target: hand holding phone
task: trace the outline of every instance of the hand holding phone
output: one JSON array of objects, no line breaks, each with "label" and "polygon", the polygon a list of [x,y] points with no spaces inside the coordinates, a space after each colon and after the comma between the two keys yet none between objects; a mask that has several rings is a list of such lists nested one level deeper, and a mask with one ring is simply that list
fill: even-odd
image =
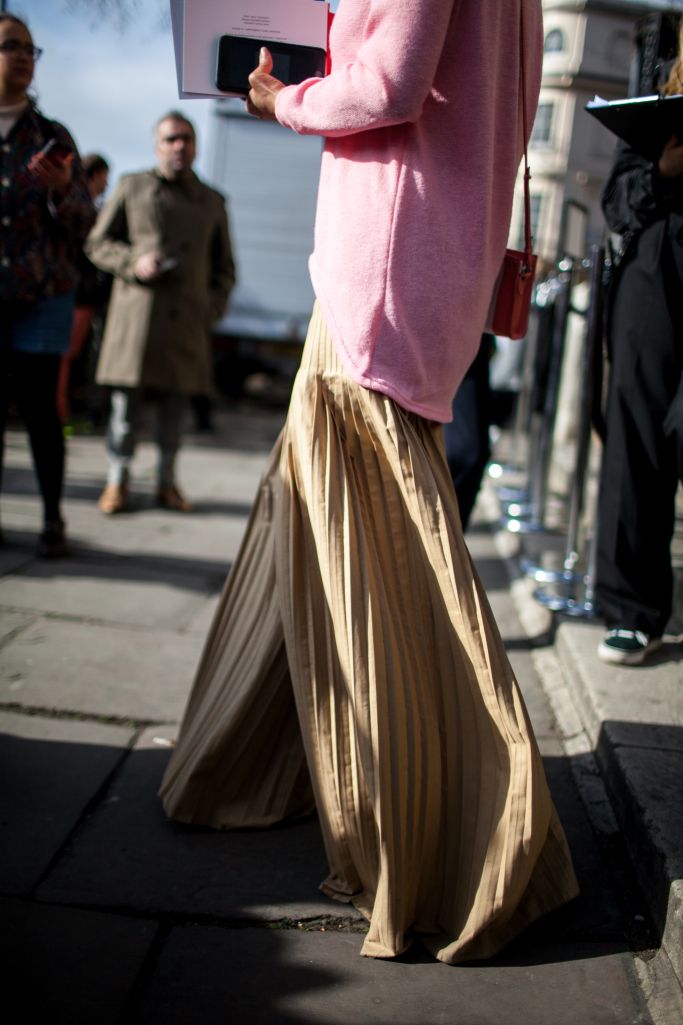
[{"label": "hand holding phone", "polygon": [[151,283],[177,266],[178,260],[173,257],[165,257],[157,251],[152,251],[141,255],[137,259],[134,266],[134,273],[136,278],[141,282],[145,284]]},{"label": "hand holding phone", "polygon": [[265,46],[269,51],[272,62],[268,72],[283,85],[296,84],[310,77],[322,77],[325,71],[326,53],[323,49],[301,45],[259,40],[254,38],[225,35],[219,38],[215,82],[218,90],[247,97],[250,89],[248,76],[261,62],[261,49]]},{"label": "hand holding phone", "polygon": [[71,183],[73,172],[72,167],[74,152],[71,146],[53,138],[48,141],[43,148],[33,155],[27,164],[27,168],[31,175],[51,190],[56,197],[60,197],[68,191]]},{"label": "hand holding phone", "polygon": [[39,152],[36,156],[48,157],[51,161],[61,163],[65,161],[73,151],[70,145],[51,138]]}]

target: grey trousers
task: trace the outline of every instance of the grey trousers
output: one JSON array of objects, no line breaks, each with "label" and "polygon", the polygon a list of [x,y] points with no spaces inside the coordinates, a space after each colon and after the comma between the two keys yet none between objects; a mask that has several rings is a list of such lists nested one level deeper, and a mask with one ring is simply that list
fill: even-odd
[{"label": "grey trousers", "polygon": [[[106,437],[106,445],[109,464],[107,480],[109,484],[124,485],[128,479],[130,465],[138,439],[144,398],[142,390],[135,388],[116,388],[111,391],[111,405]],[[154,437],[159,449],[157,473],[158,487],[163,488],[173,485],[175,478],[175,462],[180,443],[182,422],[187,405],[187,397],[177,393],[159,392],[154,395],[153,404],[155,408]]]}]

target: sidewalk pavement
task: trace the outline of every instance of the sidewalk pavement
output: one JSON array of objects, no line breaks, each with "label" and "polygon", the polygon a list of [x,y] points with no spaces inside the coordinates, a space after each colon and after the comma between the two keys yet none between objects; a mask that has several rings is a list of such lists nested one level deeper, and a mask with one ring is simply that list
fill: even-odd
[{"label": "sidewalk pavement", "polygon": [[[0,903],[3,925],[0,950],[9,994],[19,995],[23,1021],[38,1017],[71,1025],[194,1025],[293,1025],[299,1023],[386,1025],[618,1025],[677,1025],[676,994],[645,1004],[637,979],[652,985],[644,966],[659,938],[648,931],[648,912],[625,858],[599,781],[587,759],[594,749],[632,840],[651,878],[656,923],[674,941],[681,904],[661,924],[663,873],[649,866],[664,856],[669,876],[677,870],[672,831],[681,798],[669,775],[681,762],[679,662],[658,662],[634,675],[607,677],[589,662],[586,625],[563,624],[554,647],[537,650],[522,629],[492,532],[477,523],[468,539],[525,695],[558,809],[572,848],[583,894],[565,909],[541,921],[492,962],[448,968],[413,950],[394,963],[358,957],[365,925],[353,909],[327,901],[316,889],[326,870],[319,831],[315,819],[271,830],[222,833],[168,823],[155,796],[222,583],[240,540],[264,459],[281,425],[282,412],[251,408],[218,413],[216,436],[191,436],[181,458],[180,481],[197,507],[185,516],[154,509],[154,450],[143,443],[136,459],[133,510],[107,519],[96,508],[104,464],[102,439],[81,436],[70,440],[66,515],[74,552],[65,560],[41,561],[33,553],[41,516],[25,438],[20,431],[8,433],[2,514],[6,543],[0,550],[0,760]],[[632,765],[640,766],[640,783],[622,809],[618,781]],[[570,655],[588,668],[563,676]],[[667,968],[659,956],[649,960],[661,980]],[[647,691],[646,724],[637,713]],[[618,685],[621,696],[615,711],[610,696]]]}]

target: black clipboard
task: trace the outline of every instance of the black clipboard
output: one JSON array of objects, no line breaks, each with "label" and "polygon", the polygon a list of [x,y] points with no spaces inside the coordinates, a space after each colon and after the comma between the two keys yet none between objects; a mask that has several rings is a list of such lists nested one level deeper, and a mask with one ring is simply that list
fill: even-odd
[{"label": "black clipboard", "polygon": [[609,130],[646,158],[653,161],[658,160],[666,143],[675,134],[683,144],[683,95],[665,96],[655,95],[607,102],[595,100],[587,104],[585,109]]}]

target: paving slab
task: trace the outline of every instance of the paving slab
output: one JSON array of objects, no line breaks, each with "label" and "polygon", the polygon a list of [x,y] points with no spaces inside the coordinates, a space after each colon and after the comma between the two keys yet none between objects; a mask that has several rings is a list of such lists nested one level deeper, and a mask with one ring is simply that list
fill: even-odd
[{"label": "paving slab", "polygon": [[605,720],[600,731],[613,747],[626,747],[647,749],[664,752],[683,754],[683,727],[679,725],[667,725],[660,723],[650,723],[645,721],[631,722]]},{"label": "paving slab", "polygon": [[133,731],[105,725],[0,713],[0,891],[9,894],[26,894],[35,885],[80,818],[89,803],[124,756],[133,735]]},{"label": "paving slab", "polygon": [[[679,980],[683,980],[683,839],[683,750],[660,750],[607,742],[606,749],[607,770],[612,779],[619,778],[622,782],[615,790],[614,796],[620,821],[628,840],[634,862],[639,865],[641,882],[654,912],[655,921],[663,933],[663,943]],[[612,724],[606,724],[607,733]]]},{"label": "paving slab", "polygon": [[129,908],[139,912],[214,916],[224,918],[271,920],[329,915],[360,919],[354,909],[327,899],[317,889],[327,872],[319,826],[313,819],[268,830],[221,831],[183,826],[167,821],[156,793],[170,752],[154,739],[173,737],[173,730],[159,728],[146,731],[114,781],[105,802],[97,807],[74,838],[67,855],[51,872],[39,890],[39,899],[71,904]]},{"label": "paving slab", "polygon": [[209,508],[214,501],[228,501],[243,507],[250,507],[271,446],[263,447],[253,452],[242,451],[231,447],[229,436],[210,448],[193,447],[191,456],[180,460],[180,469],[184,488],[191,489],[201,508],[204,501]]},{"label": "paving slab", "polygon": [[17,612],[10,610],[0,608],[0,646],[8,640],[17,635],[24,629],[37,619],[37,615],[30,612]]},{"label": "paving slab", "polygon": [[607,665],[597,658],[596,649],[604,633],[604,627],[596,622],[585,623],[570,621],[559,621],[555,645],[559,656],[571,674],[574,691],[592,741],[596,743],[602,723],[606,721],[644,722],[683,726],[683,644],[667,644],[642,666],[634,667]]},{"label": "paving slab", "polygon": [[539,1025],[644,1025],[651,1021],[639,995],[634,989],[629,955],[610,945],[596,945],[590,952],[567,945],[522,953],[518,960],[457,967],[409,955],[396,963],[359,957],[362,938],[353,934],[254,929],[230,930],[189,927],[173,930],[131,1025],[186,1025],[195,1021],[207,1025],[349,1025],[350,1021],[371,1025]]},{"label": "paving slab", "polygon": [[189,622],[184,630],[188,633],[196,634],[204,640],[207,636],[215,615],[220,599],[220,593],[219,593],[206,600],[203,606]]},{"label": "paving slab", "polygon": [[91,512],[81,508],[74,512],[66,512],[71,550],[75,557],[95,559],[112,555],[145,565],[159,565],[166,571],[209,577],[212,586],[220,586],[243,535],[245,514],[226,503],[221,511],[208,514],[200,511],[184,515],[162,512],[151,507],[138,509],[108,517],[103,526]]},{"label": "paving slab", "polygon": [[175,722],[181,719],[204,641],[197,633],[182,634],[160,630],[135,630],[70,620],[39,619],[3,648],[0,675],[0,701],[29,707],[135,720]]},{"label": "paving slab", "polygon": [[120,1025],[125,1008],[157,930],[156,923],[71,909],[55,908],[2,898],[0,904],[3,926],[0,936],[0,959],[3,969],[3,998],[6,1008],[15,1009],[6,1020],[29,1022],[44,1021],[56,1025]]},{"label": "paving slab", "polygon": [[35,531],[29,535],[22,532],[19,544],[15,546],[12,542],[17,535],[14,531],[7,528],[6,519],[3,523],[3,533],[6,541],[0,549],[0,575],[16,571],[35,556],[35,552],[37,536],[37,525]]},{"label": "paving slab", "polygon": [[7,573],[0,582],[0,604],[16,609],[36,610],[62,616],[81,617],[135,626],[164,627],[168,629],[181,628],[190,620],[207,596],[215,591],[215,581],[212,575],[173,572],[172,566],[166,570],[128,558],[87,559],[74,557],[60,560],[32,561],[16,571]]},{"label": "paving slab", "polygon": [[[249,438],[243,420],[218,413],[216,433],[210,436],[186,433],[178,458],[178,478],[183,488],[201,501],[226,500],[250,504],[263,466],[279,429],[282,417],[268,416],[270,423],[260,439],[258,427],[254,421],[255,433]],[[106,471],[105,441],[102,436],[77,436],[68,440],[68,465],[65,492],[67,500],[95,500],[103,487]],[[145,500],[153,496],[156,480],[157,449],[153,443],[142,439],[136,450],[131,476],[132,494]],[[16,491],[35,493],[34,481],[30,479],[31,467],[20,454],[21,444],[18,440],[16,455],[10,473],[10,491],[13,480],[17,481]]]},{"label": "paving slab", "polygon": [[[533,928],[544,935],[549,942],[563,937],[568,940],[581,938],[604,941],[619,940],[624,934],[626,924],[623,911],[616,896],[614,884],[599,851],[585,808],[577,792],[570,759],[565,756],[544,758],[545,771],[559,817],[566,834],[580,888],[579,896],[556,912],[540,920]],[[642,906],[632,906],[627,910],[630,917],[645,913]]]},{"label": "paving slab", "polygon": [[545,695],[539,685],[531,652],[520,649],[508,649],[508,655],[525,702],[526,707],[530,717],[536,738],[544,754],[551,753],[552,749],[549,742],[555,741],[559,744],[557,737],[557,726],[555,717]]}]

